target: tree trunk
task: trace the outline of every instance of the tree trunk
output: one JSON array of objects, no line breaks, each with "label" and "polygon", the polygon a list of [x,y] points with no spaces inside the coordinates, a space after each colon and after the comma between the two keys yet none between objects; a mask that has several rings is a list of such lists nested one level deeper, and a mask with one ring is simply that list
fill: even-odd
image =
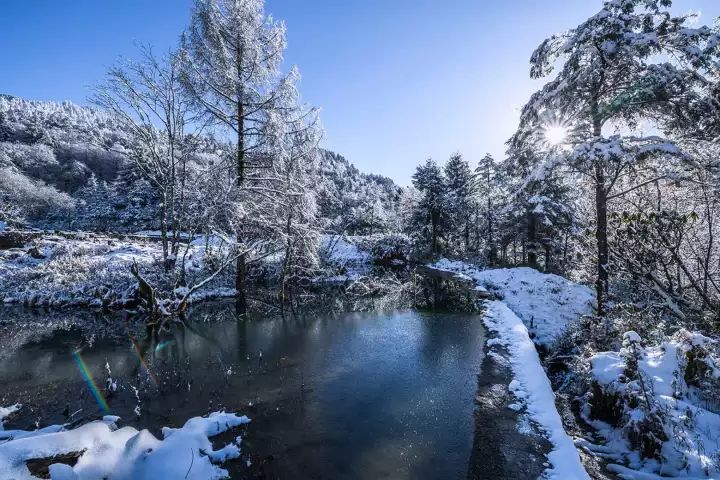
[{"label": "tree trunk", "polygon": [[530,209],[527,213],[528,217],[528,227],[527,258],[528,266],[534,269],[538,269],[537,254],[537,245],[536,232],[537,228],[536,221],[536,217]]},{"label": "tree trunk", "polygon": [[470,249],[469,243],[470,241],[470,224],[469,220],[466,220],[465,223],[464,232],[465,252],[468,253]]},{"label": "tree trunk", "polygon": [[434,216],[431,220],[431,237],[432,235],[431,243],[432,253],[435,254],[437,253],[437,222]]},{"label": "tree trunk", "polygon": [[551,248],[549,245],[545,245],[545,263],[544,270],[546,273],[550,273],[551,269]]},{"label": "tree trunk", "polygon": [[491,264],[495,261],[496,255],[496,247],[494,242],[493,221],[492,203],[490,199],[488,199],[487,204],[487,211],[488,233],[487,239],[488,247],[488,259]]},{"label": "tree trunk", "polygon": [[[597,311],[598,316],[604,316],[605,312],[605,297],[608,293],[609,285],[607,268],[609,260],[607,216],[607,209],[608,193],[605,186],[606,181],[604,167],[600,160],[595,159],[595,187],[596,221],[597,267],[596,289]],[[594,138],[600,138],[602,134],[602,118],[600,114],[598,97],[592,98],[592,112],[593,132]]]},{"label": "tree trunk", "polygon": [[475,227],[474,233],[475,239],[475,251],[478,252],[480,251],[480,244],[479,240],[480,236],[480,220],[479,205],[475,210],[475,223],[474,227]]},{"label": "tree trunk", "polygon": [[238,313],[245,313],[247,310],[247,302],[245,289],[246,269],[246,255],[244,254],[239,256],[236,262],[236,282],[237,298],[236,305]]},{"label": "tree trunk", "polygon": [[605,296],[608,292],[608,277],[607,266],[609,261],[608,242],[607,215],[607,193],[604,186],[605,182],[604,173],[601,165],[596,165],[595,191],[596,213],[596,234],[595,232],[597,247],[597,275],[596,284],[597,312],[599,316],[605,315]]},{"label": "tree trunk", "polygon": [[160,212],[160,230],[162,247],[163,255],[163,266],[166,273],[170,268],[168,250],[168,245],[167,212],[167,200],[166,195],[163,191],[162,200]]},{"label": "tree trunk", "polygon": [[[236,166],[237,186],[241,188],[245,180],[245,149],[244,126],[244,109],[242,91],[238,91],[237,120],[237,153]],[[236,278],[235,285],[237,292],[237,300],[236,305],[238,313],[245,313],[247,310],[247,304],[245,288],[246,272],[246,256],[242,255],[237,259],[236,270]],[[241,78],[242,69],[241,64],[241,52],[238,52],[238,61],[237,65],[238,71],[238,78]],[[236,240],[239,248],[243,248],[241,244],[243,237],[239,228],[236,234]]]}]

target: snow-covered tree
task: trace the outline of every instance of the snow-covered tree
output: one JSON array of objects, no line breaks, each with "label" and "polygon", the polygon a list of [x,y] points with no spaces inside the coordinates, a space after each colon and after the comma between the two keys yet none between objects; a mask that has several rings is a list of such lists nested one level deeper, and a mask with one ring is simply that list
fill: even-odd
[{"label": "snow-covered tree", "polygon": [[422,239],[429,244],[431,254],[438,254],[440,250],[440,238],[445,233],[447,222],[447,181],[440,166],[433,159],[428,159],[423,165],[419,165],[413,175],[413,186],[420,192],[421,196],[414,218],[412,233],[419,233]]},{"label": "snow-covered tree", "polygon": [[479,162],[475,170],[474,201],[475,243],[477,251],[483,253],[490,264],[494,263],[497,259],[499,219],[499,212],[505,193],[505,182],[502,176],[502,172],[498,165],[490,154],[486,154]]},{"label": "snow-covered tree", "polygon": [[173,52],[158,58],[149,47],[142,47],[140,61],[128,61],[109,70],[105,83],[97,87],[93,102],[113,115],[126,132],[127,138],[118,145],[113,143],[109,148],[126,156],[133,164],[142,177],[148,181],[156,191],[160,200],[159,221],[163,252],[163,262],[166,269],[172,268],[179,249],[185,205],[187,159],[193,148],[192,136],[188,126],[193,124],[189,103],[185,97],[180,79],[180,57]]},{"label": "snow-covered tree", "polygon": [[[676,17],[669,12],[670,0],[607,0],[599,12],[568,32],[547,38],[531,57],[531,77],[538,78],[549,75],[561,60],[557,76],[534,95],[523,109],[519,129],[510,143],[513,148],[544,143],[548,134],[568,129],[567,143],[575,145],[567,154],[548,155],[544,165],[532,174],[541,181],[543,172],[559,166],[580,174],[592,187],[595,207],[596,287],[598,312],[602,315],[608,288],[609,253],[608,246],[608,202],[642,183],[667,174],[653,167],[667,165],[667,157],[679,155],[679,150],[665,139],[638,135],[604,136],[609,128],[623,128],[630,131],[652,120],[661,125],[693,101],[696,95],[697,75],[693,64],[697,62],[695,55],[711,35],[708,30],[689,27],[686,17]],[[662,159],[654,165],[648,159]]]},{"label": "snow-covered tree", "polygon": [[74,202],[70,196],[41,181],[33,180],[23,175],[14,168],[7,166],[2,166],[2,152],[0,152],[0,220],[7,222],[24,223],[25,221],[47,216],[51,211],[66,212],[73,208]]},{"label": "snow-covered tree", "polygon": [[460,153],[454,153],[444,167],[444,174],[447,181],[447,213],[449,220],[449,227],[452,236],[451,240],[458,243],[462,242],[465,253],[469,252],[470,244],[470,234],[472,218],[473,199],[476,185],[473,173],[468,163]]},{"label": "snow-covered tree", "polygon": [[[274,158],[268,147],[277,143],[277,138],[284,131],[283,126],[287,114],[296,111],[298,92],[296,86],[299,76],[297,69],[293,68],[285,75],[280,70],[286,45],[285,25],[269,16],[264,12],[264,0],[195,0],[191,23],[187,32],[183,35],[182,48],[184,63],[184,82],[199,111],[219,126],[232,133],[236,139],[234,162],[236,183],[238,187],[259,195],[266,194],[263,186],[257,185],[249,172],[256,173],[262,178],[262,171],[270,168]],[[242,256],[237,259],[236,280],[239,309],[246,309],[245,290],[246,258]],[[235,235],[239,244],[245,243],[247,233],[244,220],[240,220]]]}]

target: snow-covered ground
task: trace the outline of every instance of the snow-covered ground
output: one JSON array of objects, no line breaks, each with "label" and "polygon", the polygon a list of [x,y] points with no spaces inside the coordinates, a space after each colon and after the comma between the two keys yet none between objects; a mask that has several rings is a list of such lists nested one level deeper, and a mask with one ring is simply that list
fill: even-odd
[{"label": "snow-covered ground", "polygon": [[[231,459],[237,459],[240,455],[241,437],[215,451],[209,438],[250,422],[249,418],[231,413],[215,412],[206,417],[196,417],[189,420],[180,428],[162,428],[163,439],[158,439],[146,430],[139,431],[131,427],[117,428],[119,417],[111,416],[68,430],[63,426],[53,426],[34,431],[0,431],[0,477],[17,480],[37,478],[32,476],[25,462],[32,459],[44,459],[67,454],[80,453],[76,463],[73,467],[60,463],[51,464],[49,470],[52,480],[152,480],[156,479],[181,480],[187,479],[206,480],[228,478],[228,471],[218,466]],[[3,412],[19,408],[15,406],[8,409],[0,408],[0,428]]]},{"label": "snow-covered ground", "polygon": [[482,270],[465,262],[442,259],[428,267],[455,274],[460,278],[472,280],[478,290],[492,292],[499,300],[489,302],[484,324],[498,337],[488,340],[488,346],[502,345],[508,352],[513,375],[509,388],[518,401],[513,406],[519,410],[524,410],[546,435],[553,447],[548,456],[550,465],[543,475],[547,478],[561,480],[569,479],[578,480],[590,478],[583,466],[573,440],[565,431],[554,401],[554,394],[549,380],[543,368],[534,342],[549,346],[573,322],[592,311],[592,292],[586,287],[576,284],[556,275],[545,274],[529,268]]},{"label": "snow-covered ground", "polygon": [[[32,241],[23,247],[0,250],[0,303],[22,303],[37,306],[58,307],[81,306],[105,307],[122,306],[132,293],[136,282],[130,271],[130,265],[135,261],[145,275],[158,271],[162,256],[162,248],[159,242],[136,237],[124,239],[92,234],[76,233],[71,237],[49,234]],[[218,248],[216,237],[200,237],[192,242],[185,260],[185,269],[189,276],[196,274],[201,275],[205,267],[206,249]],[[209,287],[196,293],[191,300],[199,300],[234,295],[234,290]]]},{"label": "snow-covered ground", "polygon": [[508,387],[520,404],[514,404],[516,409],[524,409],[533,421],[537,423],[553,445],[553,449],[548,455],[550,466],[544,473],[544,478],[560,480],[581,480],[590,478],[583,467],[573,441],[564,430],[561,418],[555,406],[552,387],[541,365],[539,357],[527,329],[519,317],[501,301],[491,301],[488,306],[484,321],[487,328],[496,333],[497,337],[489,341],[491,345],[501,345],[507,349],[514,378]]},{"label": "snow-covered ground", "polygon": [[[582,412],[584,419],[596,429],[604,443],[600,446],[580,438],[575,443],[589,453],[609,461],[608,468],[621,478],[632,480],[658,480],[662,478],[720,478],[720,394],[720,373],[716,342],[697,333],[680,330],[673,337],[659,345],[646,345],[635,332],[626,332],[621,351],[596,352],[589,360],[591,379],[599,388],[586,394]],[[551,387],[531,341],[552,349],[554,340],[581,317],[592,313],[593,294],[590,289],[555,275],[544,274],[528,268],[482,270],[462,262],[443,259],[430,266],[473,281],[478,289],[491,291],[500,300],[489,303],[486,325],[498,334],[498,341],[510,351],[514,380],[510,387],[532,418],[546,431],[554,446],[549,458],[553,465],[548,474],[551,478],[587,478],[587,474],[575,469],[580,463],[572,441],[565,433],[554,405]],[[613,417],[612,424],[597,419],[599,414]],[[637,369],[632,368],[631,352],[636,357]],[[647,455],[655,448],[654,458]],[[639,450],[647,451],[644,459]]]},{"label": "snow-covered ground", "polygon": [[[593,409],[602,409],[607,402],[597,402],[597,398],[588,397],[583,414],[607,441],[599,453],[608,457],[613,463],[608,467],[624,479],[652,479],[669,476],[685,478],[720,478],[720,405],[711,392],[717,390],[720,379],[720,370],[712,353],[713,341],[702,335],[681,330],[660,345],[644,345],[639,335],[633,331],[625,333],[621,351],[598,352],[590,359],[592,376],[606,398],[612,399],[614,403],[613,425],[593,418],[601,413]],[[646,449],[657,448],[657,458],[642,459],[638,450],[642,446]],[[597,452],[597,446],[588,444],[587,450]]]},{"label": "snow-covered ground", "polygon": [[451,272],[474,281],[477,289],[490,291],[507,305],[525,324],[535,342],[548,346],[574,322],[584,315],[592,314],[594,295],[590,288],[570,281],[557,275],[542,273],[532,268],[522,267],[507,269],[499,269],[481,270],[465,262],[442,259],[429,267],[448,272]]}]

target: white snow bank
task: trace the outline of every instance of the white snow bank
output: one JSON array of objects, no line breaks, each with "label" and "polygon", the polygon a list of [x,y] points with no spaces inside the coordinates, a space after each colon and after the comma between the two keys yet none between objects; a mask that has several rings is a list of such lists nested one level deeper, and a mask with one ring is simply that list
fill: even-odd
[{"label": "white snow bank", "polygon": [[33,478],[24,462],[30,459],[45,458],[76,452],[83,452],[73,467],[55,464],[50,467],[51,477],[55,480],[112,480],[191,479],[202,480],[228,478],[228,472],[215,464],[240,456],[239,439],[214,452],[209,438],[230,429],[251,422],[246,416],[238,416],[232,413],[216,412],[206,417],[196,417],[189,420],[179,429],[163,428],[163,439],[159,440],[146,430],[138,431],[132,427],[116,428],[117,417],[107,416],[101,421],[92,422],[72,430],[65,430],[60,426],[53,431],[27,436],[12,437],[4,443],[0,443],[0,477],[19,480]]},{"label": "white snow bank", "polygon": [[546,345],[551,344],[559,335],[565,331],[570,323],[578,320],[581,316],[591,314],[593,310],[594,294],[590,288],[570,281],[558,275],[542,273],[534,269],[526,267],[503,269],[480,270],[464,262],[442,259],[429,267],[448,272],[454,273],[473,280],[479,289],[491,291],[508,306],[515,314],[521,318],[532,335],[536,343]]},{"label": "white snow bank", "polygon": [[529,415],[546,434],[554,447],[548,455],[548,459],[551,465],[544,473],[544,478],[562,480],[581,480],[590,478],[583,466],[572,439],[568,436],[563,427],[561,418],[555,406],[552,387],[540,363],[539,357],[526,327],[517,315],[500,301],[489,302],[484,321],[487,328],[497,333],[498,338],[494,343],[499,343],[506,347],[510,354],[510,362],[514,379],[510,385],[510,390],[525,406]]},{"label": "white snow bank", "polygon": [[[714,359],[710,356],[703,357],[706,348],[713,340],[697,333],[681,330],[667,340],[655,346],[643,346],[640,336],[631,330],[623,335],[623,349],[619,352],[599,352],[590,358],[592,377],[602,388],[605,393],[618,395],[622,414],[621,424],[617,429],[603,421],[590,419],[591,411],[587,405],[583,413],[586,418],[605,438],[608,446],[630,469],[616,465],[611,467],[623,478],[634,479],[655,478],[659,475],[680,477],[717,478],[720,474],[720,417],[717,413],[717,405],[713,398],[706,398],[711,389],[716,389],[720,374]],[[632,451],[628,434],[647,418],[648,412],[652,412],[668,439],[661,442],[661,462],[655,459],[641,459],[638,452]],[[688,380],[686,374],[690,357],[706,371],[702,375],[695,365],[690,377],[700,376],[700,381],[707,382],[699,387],[693,384],[697,379]],[[628,358],[636,357],[639,375],[628,371]],[[644,401],[647,393],[649,405]]]}]

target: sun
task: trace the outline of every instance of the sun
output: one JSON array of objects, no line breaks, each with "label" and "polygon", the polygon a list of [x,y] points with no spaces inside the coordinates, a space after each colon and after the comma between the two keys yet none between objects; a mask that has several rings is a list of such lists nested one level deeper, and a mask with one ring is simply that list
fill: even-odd
[{"label": "sun", "polygon": [[568,135],[568,129],[561,125],[548,125],[545,127],[544,134],[545,138],[549,145],[556,146],[562,144],[566,139]]}]

